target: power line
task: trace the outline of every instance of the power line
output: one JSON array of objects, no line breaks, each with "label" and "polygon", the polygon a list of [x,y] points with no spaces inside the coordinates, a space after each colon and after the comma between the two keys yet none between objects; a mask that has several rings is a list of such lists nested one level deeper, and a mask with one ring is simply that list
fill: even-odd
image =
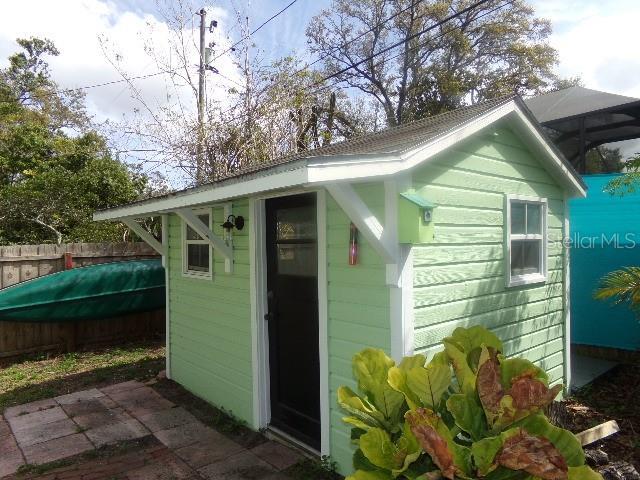
[{"label": "power line", "polygon": [[[183,67],[179,67],[177,68],[155,72],[155,73],[140,75],[99,83],[83,86],[58,90],[43,96],[48,97],[65,93],[71,93],[75,91],[92,89],[136,80],[145,79],[165,74],[170,74],[175,73]],[[289,4],[274,14],[266,20],[255,29],[251,33],[235,43],[230,47],[212,60],[216,60],[246,40],[251,36],[266,26],[266,25],[279,16],[299,0],[292,0]],[[12,102],[0,100],[0,103],[10,103]]]},{"label": "power line", "polygon": [[346,67],[325,77],[317,82],[317,84],[322,83],[329,79],[334,78],[366,62],[399,46],[403,45],[412,40],[466,13],[490,1],[491,0],[479,0],[473,4],[420,31],[413,34],[408,37],[393,44]]},{"label": "power line", "polygon": [[227,53],[234,50],[236,46],[240,45],[240,44],[248,39],[253,35],[259,31],[265,26],[273,20],[279,16],[296,3],[299,0],[292,0],[289,4],[274,14],[249,33],[222,52],[212,59],[211,62],[215,61]]}]

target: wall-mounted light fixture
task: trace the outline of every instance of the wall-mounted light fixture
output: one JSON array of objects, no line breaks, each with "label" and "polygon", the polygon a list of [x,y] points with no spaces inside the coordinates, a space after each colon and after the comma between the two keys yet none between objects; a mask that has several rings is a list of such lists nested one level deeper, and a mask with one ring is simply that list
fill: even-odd
[{"label": "wall-mounted light fixture", "polygon": [[230,241],[231,237],[231,233],[234,227],[239,231],[243,229],[245,221],[243,216],[236,216],[232,214],[227,217],[225,222],[221,225],[225,231],[225,239]]}]

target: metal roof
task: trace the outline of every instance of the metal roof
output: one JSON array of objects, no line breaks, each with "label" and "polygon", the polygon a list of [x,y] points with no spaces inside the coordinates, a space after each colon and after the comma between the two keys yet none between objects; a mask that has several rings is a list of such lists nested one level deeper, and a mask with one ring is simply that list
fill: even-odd
[{"label": "metal roof", "polygon": [[525,103],[540,123],[549,130],[549,134],[566,158],[583,171],[584,167],[584,156],[588,150],[603,144],[636,138],[640,138],[640,99],[585,88],[576,86],[527,99]]},{"label": "metal roof", "polygon": [[540,135],[543,140],[581,189],[585,187],[580,177],[544,133],[537,122],[520,97],[516,95],[508,95],[469,106],[378,132],[360,135],[349,140],[324,147],[281,157],[246,168],[217,181],[128,204],[99,211],[97,213],[131,207],[137,210],[146,210],[146,205],[170,201],[187,196],[192,198],[216,190],[231,187],[242,190],[241,185],[261,179],[269,181],[269,177],[289,172],[293,173],[310,166],[329,165],[339,162],[349,165],[365,159],[370,160],[371,177],[376,175],[375,161],[384,163],[385,159],[394,158],[421,146],[435,143],[460,128],[496,111],[510,103],[515,103],[519,111],[527,117],[532,126]]},{"label": "metal roof", "polygon": [[474,118],[514,99],[514,95],[508,95],[451,111],[377,132],[358,135],[350,139],[323,147],[304,151],[281,157],[242,169],[217,181],[210,183],[215,184],[229,179],[272,168],[276,166],[291,163],[299,160],[332,161],[335,156],[356,155],[391,154],[404,152],[418,145],[426,142]]}]

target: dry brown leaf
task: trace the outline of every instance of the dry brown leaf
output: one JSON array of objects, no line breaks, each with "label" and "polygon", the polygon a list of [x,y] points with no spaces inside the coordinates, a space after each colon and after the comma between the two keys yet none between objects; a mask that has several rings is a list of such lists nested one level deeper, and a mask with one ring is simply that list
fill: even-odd
[{"label": "dry brown leaf", "polygon": [[431,424],[432,420],[440,421],[438,417],[431,411],[427,409],[421,408],[414,411],[407,412],[406,418],[413,434],[416,438],[425,452],[429,454],[433,461],[441,471],[444,477],[450,479],[454,479],[457,469],[454,464],[453,454],[449,449],[446,439],[441,436]]},{"label": "dry brown leaf", "polygon": [[477,375],[477,391],[481,402],[486,412],[492,413],[495,415],[499,412],[501,399],[504,395],[504,390],[501,383],[500,376],[500,366],[495,352],[490,352],[490,357],[479,367]]},{"label": "dry brown leaf", "polygon": [[542,437],[532,435],[521,429],[519,433],[507,439],[504,443],[502,449],[496,458],[498,464],[513,470],[522,470],[532,475],[545,480],[566,480],[568,476],[568,467],[564,458],[550,441]]},{"label": "dry brown leaf", "polygon": [[512,382],[512,386],[508,393],[513,399],[515,407],[519,410],[530,410],[533,408],[543,408],[552,402],[562,388],[560,384],[550,389],[541,381],[530,376],[520,376]]}]

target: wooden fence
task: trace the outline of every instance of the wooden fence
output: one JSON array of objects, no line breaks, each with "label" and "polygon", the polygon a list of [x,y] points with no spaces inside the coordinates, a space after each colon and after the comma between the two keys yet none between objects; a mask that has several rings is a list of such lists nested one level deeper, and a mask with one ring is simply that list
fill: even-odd
[{"label": "wooden fence", "polygon": [[[134,314],[113,319],[65,323],[60,322],[44,323],[0,322],[0,364],[5,364],[14,358],[29,353],[36,353],[54,351],[71,351],[91,345],[108,344],[148,337],[160,337],[164,335],[165,323],[165,311],[161,310]],[[94,264],[157,257],[157,253],[145,243],[78,243],[62,245],[25,245],[0,247],[0,289],[20,282],[65,269],[70,263],[73,268]]]},{"label": "wooden fence", "polygon": [[156,257],[159,255],[149,246],[144,242],[132,243],[122,242],[124,243],[78,243],[58,245],[32,245],[0,246],[0,289],[20,282],[65,269],[65,254],[70,254],[74,267],[125,260]]}]

